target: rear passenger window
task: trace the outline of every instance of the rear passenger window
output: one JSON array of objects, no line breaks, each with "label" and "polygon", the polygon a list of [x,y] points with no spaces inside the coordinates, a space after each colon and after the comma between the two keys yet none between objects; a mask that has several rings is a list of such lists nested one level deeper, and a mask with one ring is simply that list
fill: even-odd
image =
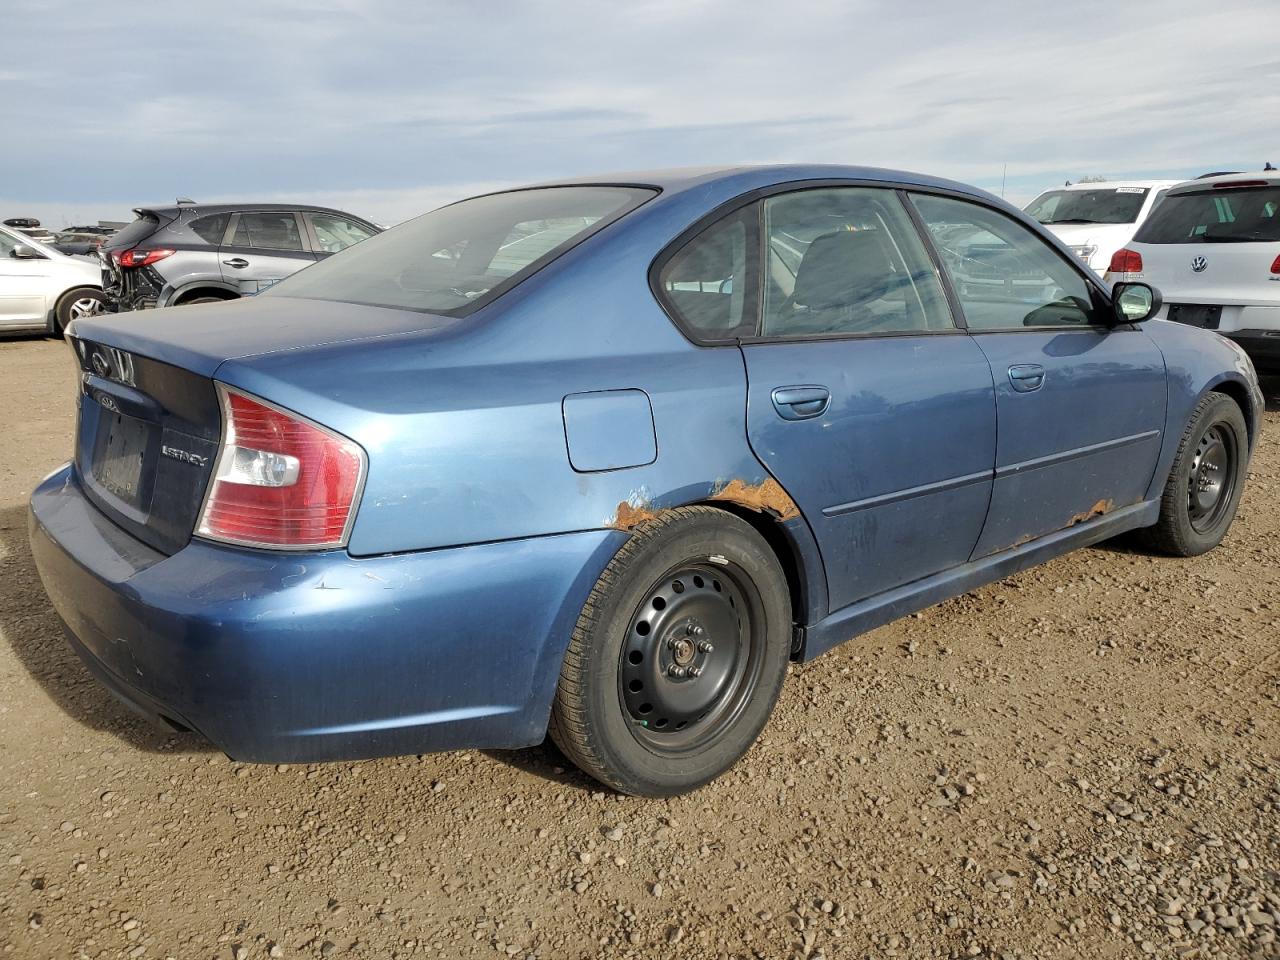
[{"label": "rear passenger window", "polygon": [[254,212],[240,214],[239,222],[232,241],[233,245],[262,249],[292,251],[302,251],[304,247],[293,212]]},{"label": "rear passenger window", "polygon": [[715,223],[687,243],[661,268],[658,279],[665,303],[676,320],[697,340],[724,340],[753,334],[755,326],[754,312],[749,306],[747,270],[749,248],[756,208],[751,206]]},{"label": "rear passenger window", "polygon": [[197,218],[191,222],[190,229],[205,242],[215,245],[221,244],[229,219],[230,215],[224,213]]},{"label": "rear passenger window", "polygon": [[939,278],[914,225],[895,191],[871,188],[830,188],[799,191],[769,198],[764,202],[767,266],[765,273],[763,335],[782,338],[811,335],[912,333],[955,329]]}]

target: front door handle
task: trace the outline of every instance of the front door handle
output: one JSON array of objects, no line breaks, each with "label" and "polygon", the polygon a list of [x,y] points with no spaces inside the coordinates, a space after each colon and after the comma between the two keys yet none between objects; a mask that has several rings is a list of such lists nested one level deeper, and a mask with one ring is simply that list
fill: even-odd
[{"label": "front door handle", "polygon": [[775,388],[772,392],[772,400],[776,410],[783,419],[795,421],[817,417],[825,413],[830,403],[831,395],[829,389],[820,385],[795,385]]},{"label": "front door handle", "polygon": [[1010,367],[1008,371],[1009,378],[1014,390],[1020,392],[1031,392],[1041,388],[1045,380],[1045,372],[1043,366],[1036,364],[1018,364]]},{"label": "front door handle", "polygon": [[238,269],[242,269],[249,266],[249,261],[239,257],[235,257],[221,262],[226,265]]}]

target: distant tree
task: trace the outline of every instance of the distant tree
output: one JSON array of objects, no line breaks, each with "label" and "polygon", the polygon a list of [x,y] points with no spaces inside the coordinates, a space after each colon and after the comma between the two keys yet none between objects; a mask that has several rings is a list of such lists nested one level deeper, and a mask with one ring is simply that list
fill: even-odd
[{"label": "distant tree", "polygon": [[1079,179],[1077,183],[1094,183],[1107,182],[1108,178],[1102,175],[1089,175]]}]

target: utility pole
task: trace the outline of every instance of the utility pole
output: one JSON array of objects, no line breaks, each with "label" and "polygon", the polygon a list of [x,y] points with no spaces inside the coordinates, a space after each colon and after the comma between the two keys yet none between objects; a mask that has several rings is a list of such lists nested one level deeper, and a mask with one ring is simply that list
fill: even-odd
[{"label": "utility pole", "polygon": [[1002,175],[1001,198],[1004,200],[1007,175],[1007,161],[1003,166],[1002,171]]}]

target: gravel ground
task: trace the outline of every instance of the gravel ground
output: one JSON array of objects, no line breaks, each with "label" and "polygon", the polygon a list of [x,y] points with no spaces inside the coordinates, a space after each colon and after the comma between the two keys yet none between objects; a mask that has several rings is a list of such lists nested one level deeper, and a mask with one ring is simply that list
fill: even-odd
[{"label": "gravel ground", "polygon": [[1193,561],[1154,558],[1113,543],[1082,551],[868,634],[803,667],[794,667],[766,736],[730,774],[693,795],[662,802],[616,797],[578,775],[548,746],[517,752],[473,752],[326,765],[277,767],[233,764],[196,737],[162,734],[137,721],[100,689],[66,647],[29,557],[24,502],[34,481],[69,455],[73,368],[60,343],[0,340],[0,956],[25,958],[534,957],[1280,957],[1280,383],[1269,383],[1269,428],[1253,465],[1240,516],[1222,549]]}]

